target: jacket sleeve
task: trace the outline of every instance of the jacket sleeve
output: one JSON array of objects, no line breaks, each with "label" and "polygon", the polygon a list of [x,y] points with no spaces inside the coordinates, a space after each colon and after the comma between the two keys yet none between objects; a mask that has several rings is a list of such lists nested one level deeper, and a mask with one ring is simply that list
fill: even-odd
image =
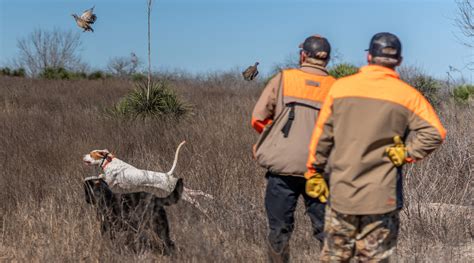
[{"label": "jacket sleeve", "polygon": [[261,133],[266,125],[268,125],[272,121],[275,114],[275,110],[277,101],[279,87],[281,82],[281,73],[279,73],[271,79],[266,86],[263,91],[254,108],[252,115],[252,119],[251,123],[253,128],[258,132]]},{"label": "jacket sleeve", "polygon": [[427,100],[420,94],[418,94],[412,103],[412,112],[409,118],[408,128],[410,132],[414,132],[415,133],[411,140],[407,143],[408,161],[414,161],[422,159],[441,145],[446,136],[446,131],[433,108]]},{"label": "jacket sleeve", "polygon": [[307,168],[310,173],[308,174],[313,174],[314,172],[323,173],[333,146],[334,145],[333,122],[332,107],[333,103],[333,99],[332,95],[330,91],[324,102],[324,103],[314,129],[313,132],[309,147],[309,155],[307,163]]}]

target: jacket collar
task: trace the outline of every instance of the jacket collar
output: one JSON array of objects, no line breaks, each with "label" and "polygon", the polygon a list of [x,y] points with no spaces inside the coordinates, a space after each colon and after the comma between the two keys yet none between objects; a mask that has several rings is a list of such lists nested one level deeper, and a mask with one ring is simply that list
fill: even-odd
[{"label": "jacket collar", "polygon": [[367,74],[381,74],[392,77],[396,78],[400,78],[399,74],[395,71],[389,68],[377,65],[370,64],[372,65],[368,65],[361,67],[359,71],[362,73]]},{"label": "jacket collar", "polygon": [[327,71],[326,67],[322,66],[303,62],[300,67],[300,69],[304,69],[304,71],[312,73],[318,73],[322,75],[328,75],[328,71]]}]

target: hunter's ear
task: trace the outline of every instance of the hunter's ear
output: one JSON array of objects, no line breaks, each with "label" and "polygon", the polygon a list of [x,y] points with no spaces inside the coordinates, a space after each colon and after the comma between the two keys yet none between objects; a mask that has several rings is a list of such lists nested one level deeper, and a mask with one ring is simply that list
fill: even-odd
[{"label": "hunter's ear", "polygon": [[370,64],[372,63],[372,55],[369,53],[367,53],[367,63]]}]

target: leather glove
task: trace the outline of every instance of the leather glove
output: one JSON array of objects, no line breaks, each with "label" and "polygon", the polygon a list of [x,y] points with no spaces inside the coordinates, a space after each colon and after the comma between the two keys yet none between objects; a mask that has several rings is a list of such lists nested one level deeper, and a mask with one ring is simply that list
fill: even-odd
[{"label": "leather glove", "polygon": [[388,157],[395,166],[397,167],[401,166],[407,162],[407,156],[408,158],[407,149],[402,140],[400,136],[396,135],[393,139],[394,141],[394,145],[386,148],[386,153]]},{"label": "leather glove", "polygon": [[306,182],[305,189],[307,195],[313,198],[318,198],[322,203],[326,203],[329,195],[329,189],[323,177],[320,173],[314,172],[315,173],[309,172],[305,173],[305,178],[308,178]]}]

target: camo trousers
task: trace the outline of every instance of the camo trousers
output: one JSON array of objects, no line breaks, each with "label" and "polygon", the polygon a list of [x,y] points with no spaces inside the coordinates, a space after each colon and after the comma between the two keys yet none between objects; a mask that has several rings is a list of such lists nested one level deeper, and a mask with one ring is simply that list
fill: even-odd
[{"label": "camo trousers", "polygon": [[325,225],[325,239],[323,249],[321,255],[321,262],[350,262],[351,258],[358,262],[390,262],[395,261],[395,254],[399,225],[399,210],[384,214],[374,215],[348,215],[337,212],[328,206],[326,206]]}]

